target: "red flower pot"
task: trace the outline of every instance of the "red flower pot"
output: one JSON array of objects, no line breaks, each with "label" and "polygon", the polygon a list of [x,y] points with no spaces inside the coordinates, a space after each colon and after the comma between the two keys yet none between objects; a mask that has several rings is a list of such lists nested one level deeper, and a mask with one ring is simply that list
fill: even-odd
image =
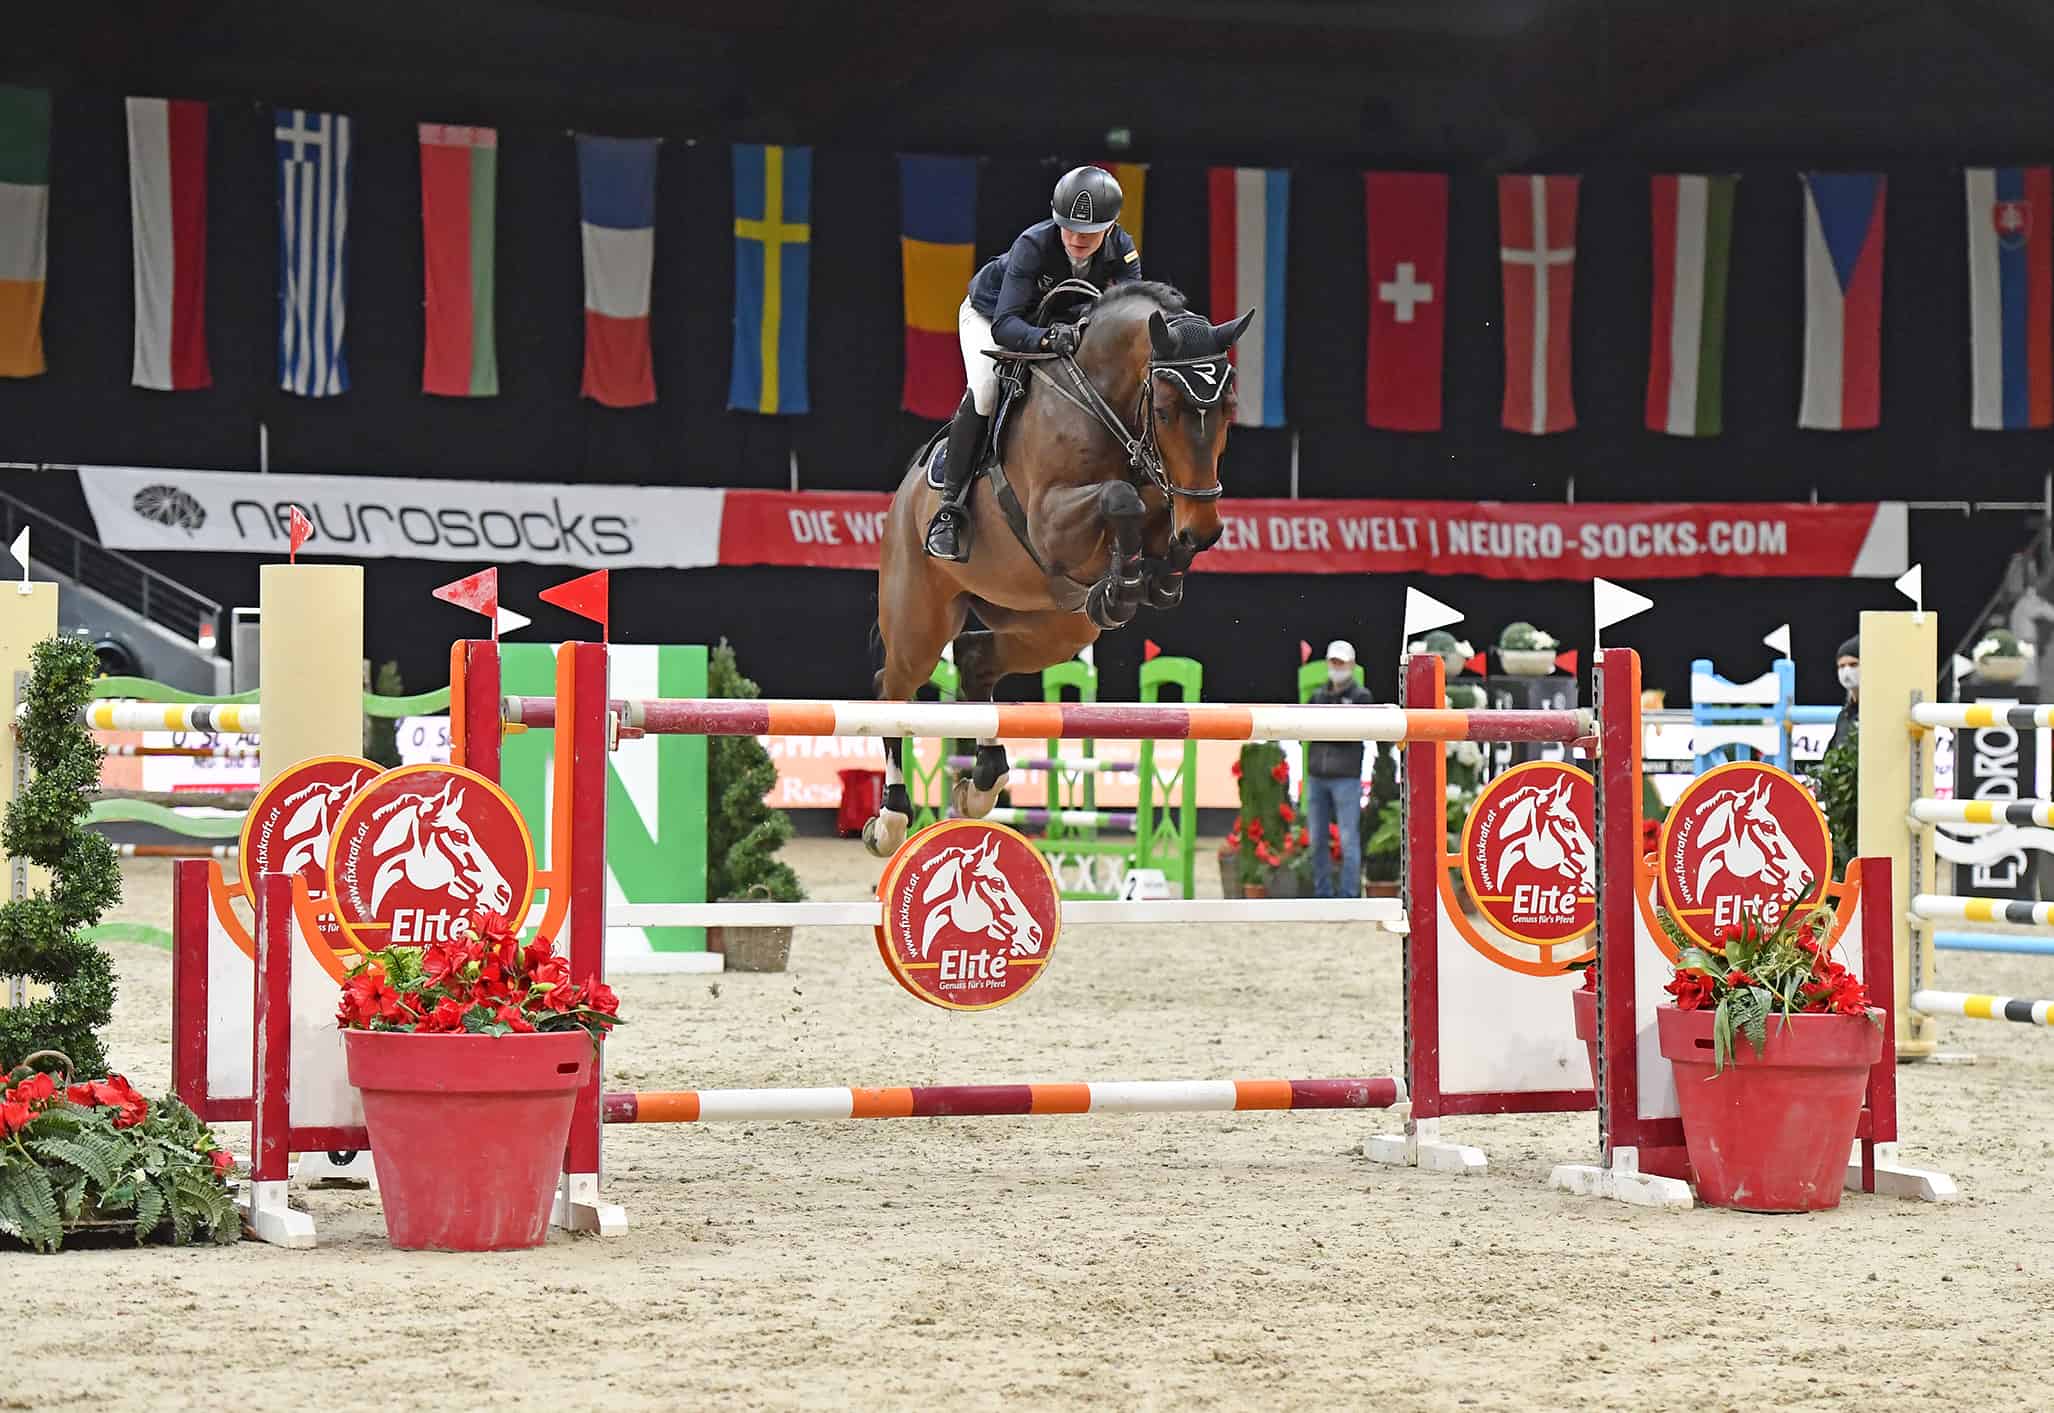
[{"label": "red flower pot", "polygon": [[345,1040],[349,1080],[360,1090],[389,1238],[397,1248],[475,1251],[515,1249],[540,1245],[545,1240],[576,1098],[593,1062],[593,1038],[580,1029],[548,1034],[496,1036],[348,1031]]},{"label": "red flower pot", "polygon": [[1597,994],[1592,990],[1580,989],[1572,993],[1572,1005],[1574,1020],[1574,1030],[1577,1037],[1585,1042],[1589,1055],[1590,1070],[1593,1085],[1597,1084],[1598,1068],[1597,1041]]},{"label": "red flower pot", "polygon": [[1882,1037],[1874,1008],[1863,1016],[1805,1014],[1770,1018],[1762,1056],[1745,1036],[1736,1037],[1733,1054],[1724,1072],[1714,1075],[1713,1012],[1662,1006],[1656,1011],[1661,1054],[1671,1062],[1698,1199],[1706,1203],[1758,1212],[1798,1212],[1837,1208],[1843,1191],[1845,1169],[1859,1120],[1867,1074],[1881,1053]]}]

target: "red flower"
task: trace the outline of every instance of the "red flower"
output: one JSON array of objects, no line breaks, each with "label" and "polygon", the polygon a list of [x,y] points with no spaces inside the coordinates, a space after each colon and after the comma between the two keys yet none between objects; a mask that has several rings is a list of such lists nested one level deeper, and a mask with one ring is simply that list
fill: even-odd
[{"label": "red flower", "polygon": [[1248,835],[1255,839],[1260,840],[1265,836],[1260,819],[1249,819],[1246,825]]},{"label": "red flower", "polygon": [[1677,971],[1665,988],[1681,1010],[1697,1010],[1714,1004],[1716,999],[1716,981],[1698,970],[1685,968]]},{"label": "red flower", "polygon": [[517,1004],[510,1003],[500,1007],[496,1013],[495,1018],[516,1033],[534,1033],[535,1027],[527,1019]]},{"label": "red flower", "polygon": [[434,1008],[421,1018],[418,1031],[430,1033],[451,1033],[461,1031],[463,1027],[463,1017],[469,1008],[468,1004],[451,995],[442,999]]},{"label": "red flower", "polygon": [[1288,783],[1289,775],[1288,763],[1280,761],[1271,769],[1270,774],[1273,779],[1280,783]]},{"label": "red flower", "polygon": [[1596,961],[1582,969],[1582,990],[1595,993],[1598,985],[1598,967]]},{"label": "red flower", "polygon": [[1757,981],[1744,971],[1739,969],[1734,969],[1727,974],[1726,982],[1729,986],[1740,987],[1751,987],[1757,985]]},{"label": "red flower", "polygon": [[588,980],[585,1004],[590,1009],[611,1016],[617,1015],[619,1002],[616,994],[602,982]]},{"label": "red flower", "polygon": [[1288,801],[1279,802],[1278,810],[1281,817],[1286,824],[1295,822],[1295,811]]},{"label": "red flower", "polygon": [[0,1102],[0,1136],[10,1135],[24,1128],[34,1115],[29,1105],[21,1101]]},{"label": "red flower", "polygon": [[12,1097],[17,1101],[33,1105],[40,1105],[53,1098],[56,1092],[55,1078],[45,1072],[39,1072],[20,1081],[11,1090]]},{"label": "red flower", "polygon": [[422,976],[429,985],[440,986],[461,970],[467,962],[461,945],[438,944],[428,946],[422,957]]},{"label": "red flower", "polygon": [[554,986],[542,996],[542,1002],[548,1009],[560,1013],[571,1011],[580,1005],[582,998],[581,989],[566,981]]},{"label": "red flower", "polygon": [[1237,780],[1241,779],[1243,774],[1242,767],[1238,759],[1232,764],[1230,773],[1232,777]]},{"label": "red flower", "polygon": [[229,1150],[216,1148],[208,1154],[217,1178],[226,1178],[232,1170],[235,1162],[234,1156]]}]

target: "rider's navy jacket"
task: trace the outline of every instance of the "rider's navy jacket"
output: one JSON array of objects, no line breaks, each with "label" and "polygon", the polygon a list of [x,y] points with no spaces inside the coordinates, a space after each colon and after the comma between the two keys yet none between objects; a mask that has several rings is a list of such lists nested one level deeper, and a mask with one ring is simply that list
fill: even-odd
[{"label": "rider's navy jacket", "polygon": [[[1061,230],[1051,218],[1025,229],[1005,256],[992,258],[972,280],[969,297],[973,310],[992,319],[992,339],[999,346],[1018,353],[1035,351],[1045,331],[1028,320],[1043,295],[1063,280],[1073,277],[1070,259],[1061,241]],[[1104,240],[1080,276],[1102,290],[1117,282],[1141,277],[1139,255],[1127,231],[1116,225],[1107,230]]]}]

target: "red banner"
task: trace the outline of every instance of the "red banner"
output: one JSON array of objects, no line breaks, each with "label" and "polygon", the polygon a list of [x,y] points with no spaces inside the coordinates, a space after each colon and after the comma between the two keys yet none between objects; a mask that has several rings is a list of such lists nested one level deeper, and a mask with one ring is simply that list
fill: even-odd
[{"label": "red banner", "polygon": [[[1909,565],[1905,503],[1536,503],[1352,500],[1230,500],[1221,504],[1226,534],[1197,564],[1201,573],[1470,575],[1516,580],[1658,579],[1704,577],[1897,577]],[[882,493],[726,491],[719,564],[875,569],[889,497]]]}]

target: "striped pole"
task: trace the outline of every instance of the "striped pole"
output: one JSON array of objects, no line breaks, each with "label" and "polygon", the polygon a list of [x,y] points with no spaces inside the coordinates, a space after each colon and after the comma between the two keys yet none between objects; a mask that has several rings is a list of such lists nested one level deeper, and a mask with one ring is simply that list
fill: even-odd
[{"label": "striped pole", "polygon": [[256,761],[261,758],[261,749],[256,747],[224,745],[191,746],[108,745],[102,748],[106,756],[151,758],[162,757],[203,758]]},{"label": "striped pole", "polygon": [[115,846],[117,853],[123,858],[208,858],[223,860],[235,858],[239,852],[238,845],[219,845],[122,843]]},{"label": "striped pole", "polygon": [[1912,802],[1912,817],[1922,824],[2001,824],[2023,826],[2054,827],[2054,802],[2043,800],[1953,800],[1917,799]]},{"label": "striped pole", "polygon": [[1053,825],[1069,828],[1101,828],[1129,832],[1136,828],[1136,813],[1129,811],[1109,811],[1082,809],[1051,810],[1039,808],[996,807],[984,817],[989,822],[1024,827],[1048,828]]},{"label": "striped pole", "polygon": [[2004,727],[2022,730],[2047,728],[2054,725],[2054,705],[2013,705],[1919,702],[1911,705],[1911,719],[1914,726],[1965,729]]},{"label": "striped pole", "polygon": [[[1287,705],[877,702],[716,699],[643,699],[621,702],[626,727],[650,734],[1011,739],[1150,739],[1543,742],[1571,742],[1592,736],[1594,718],[1587,710],[1496,710],[1410,709],[1393,706],[1291,706]],[[555,725],[554,698],[506,697],[501,706],[505,724],[535,728]]]},{"label": "striped pole", "polygon": [[1998,1020],[2042,1026],[2054,1025],[2054,1001],[2014,998],[2005,996],[1922,990],[1913,993],[1912,1004],[1917,1010],[1930,1015],[1943,1015],[1977,1019]]},{"label": "striped pole", "polygon": [[186,731],[232,733],[257,733],[260,729],[260,708],[255,705],[232,705],[165,703],[114,700],[89,703],[80,710],[80,723],[92,729],[118,731]]},{"label": "striped pole", "polygon": [[[1061,912],[1063,927],[1094,924],[1283,923],[1376,923],[1389,931],[1403,931],[1407,925],[1402,900],[1395,898],[1214,899],[1064,900]],[[711,926],[844,926],[874,928],[884,925],[883,902],[874,898],[840,901],[610,904],[605,911],[609,927]]]},{"label": "striped pole", "polygon": [[825,1120],[901,1118],[1364,1109],[1387,1109],[1405,1098],[1404,1082],[1394,1077],[1274,1080],[1165,1080],[1114,1082],[948,1085],[878,1088],[802,1088],[610,1093],[603,1098],[605,1123],[684,1123],[730,1121]]},{"label": "striped pole", "polygon": [[2024,955],[2054,956],[2054,937],[2041,937],[1978,933],[1936,932],[1931,940],[1935,950]]},{"label": "striped pole", "polygon": [[1992,898],[1980,898],[1920,893],[1912,899],[1912,914],[1921,919],[1982,922],[2041,927],[2054,926],[2054,903],[2041,903]]},{"label": "striped pole", "polygon": [[[1010,761],[1009,768],[1016,771],[1077,775],[1119,773],[1134,773],[1137,769],[1137,762],[1088,758],[1041,758]],[[947,765],[956,770],[969,770],[974,768],[975,760],[970,756],[949,756]]]}]

